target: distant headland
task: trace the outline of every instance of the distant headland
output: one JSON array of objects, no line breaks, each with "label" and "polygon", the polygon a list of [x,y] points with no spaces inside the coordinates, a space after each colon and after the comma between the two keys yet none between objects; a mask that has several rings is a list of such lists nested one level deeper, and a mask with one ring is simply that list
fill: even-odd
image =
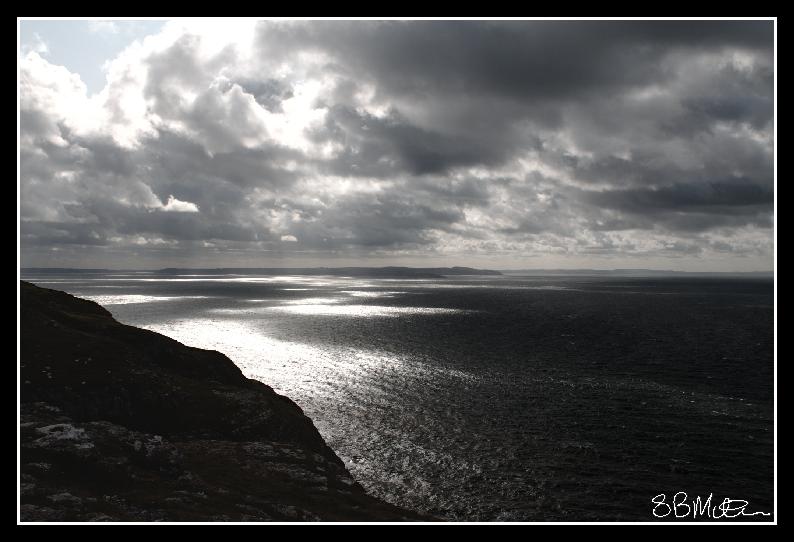
[{"label": "distant headland", "polygon": [[[321,267],[225,268],[165,268],[149,271],[153,273],[170,275],[193,274],[221,275],[225,274],[248,275],[322,275],[385,278],[440,278],[447,276],[502,275],[499,271],[456,266],[452,267],[424,267],[420,268],[397,266],[385,267]],[[55,268],[32,268],[21,268],[23,273],[61,274],[74,273],[95,273],[118,272],[128,270],[94,269]],[[145,270],[134,270],[134,272],[141,272]]]}]

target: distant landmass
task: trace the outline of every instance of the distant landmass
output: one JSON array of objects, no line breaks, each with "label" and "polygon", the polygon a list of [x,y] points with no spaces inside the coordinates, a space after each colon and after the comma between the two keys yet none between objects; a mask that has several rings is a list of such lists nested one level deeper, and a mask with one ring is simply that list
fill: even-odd
[{"label": "distant landmass", "polygon": [[774,276],[774,271],[728,272],[683,271],[642,269],[613,269],[609,270],[599,269],[526,269],[506,270],[500,270],[503,275],[537,276],[564,275],[598,276],[602,275],[607,276],[659,277],[679,276],[692,277],[726,277],[733,276],[747,278],[757,277],[762,278],[770,278]]},{"label": "distant landmass", "polygon": [[23,281],[20,290],[20,442],[20,516],[23,521],[413,521],[429,519],[369,496],[353,478],[297,404],[260,382],[246,378],[231,360],[219,352],[189,347],[162,335],[119,323],[101,305],[59,291],[41,288]]},{"label": "distant landmass", "polygon": [[[252,275],[322,275],[391,278],[441,278],[445,276],[488,275],[502,275],[499,271],[457,266],[453,267],[443,267],[421,268],[393,266],[386,267],[324,267],[302,268],[166,268],[153,271],[162,274],[229,274]],[[75,273],[101,273],[125,271],[126,270],[92,269],[49,268],[23,268],[22,271],[26,273],[56,274]]]},{"label": "distant landmass", "polygon": [[280,275],[286,274],[293,275],[321,275],[392,278],[441,278],[445,276],[482,275],[502,275],[499,271],[477,269],[466,267],[449,267],[421,268],[391,266],[387,267],[334,267],[298,268],[228,268],[206,269],[168,268],[159,270],[160,273],[184,274],[186,273]]}]

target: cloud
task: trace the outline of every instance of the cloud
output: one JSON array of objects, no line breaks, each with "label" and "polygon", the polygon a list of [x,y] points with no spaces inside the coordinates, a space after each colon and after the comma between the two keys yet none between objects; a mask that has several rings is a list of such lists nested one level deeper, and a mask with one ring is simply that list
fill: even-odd
[{"label": "cloud", "polygon": [[774,191],[773,148],[774,93],[772,25],[769,21],[316,21],[229,22],[230,28],[192,21],[168,23],[160,33],[132,44],[107,66],[108,86],[89,97],[80,77],[48,62],[41,51],[26,51],[20,61],[20,205],[23,257],[41,264],[53,254],[95,254],[93,246],[159,261],[197,254],[256,262],[257,255],[369,258],[431,258],[460,264],[477,255],[503,262],[549,255],[574,258],[683,257],[699,260],[734,257],[737,266],[766,267],[771,263]]},{"label": "cloud", "polygon": [[197,205],[193,203],[176,199],[173,195],[169,195],[167,203],[161,209],[166,212],[191,213],[195,213],[199,212]]},{"label": "cloud", "polygon": [[24,56],[31,52],[44,56],[48,55],[50,51],[50,47],[47,42],[43,39],[39,33],[34,32],[32,38],[31,42],[23,45],[21,51]]}]

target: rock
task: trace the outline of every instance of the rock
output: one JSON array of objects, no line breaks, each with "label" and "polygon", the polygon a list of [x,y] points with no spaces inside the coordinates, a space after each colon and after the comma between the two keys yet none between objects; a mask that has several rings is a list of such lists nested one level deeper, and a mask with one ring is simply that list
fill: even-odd
[{"label": "rock", "polygon": [[22,521],[392,521],[429,519],[366,495],[294,401],[275,393],[268,385],[246,378],[230,359],[217,352],[191,348],[159,334],[120,324],[101,306],[59,291],[43,289],[22,281],[20,306],[21,386],[20,512]]}]

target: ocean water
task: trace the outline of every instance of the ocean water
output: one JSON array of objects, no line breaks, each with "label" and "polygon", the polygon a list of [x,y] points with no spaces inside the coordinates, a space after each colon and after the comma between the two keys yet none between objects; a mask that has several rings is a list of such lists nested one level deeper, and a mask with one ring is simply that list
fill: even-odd
[{"label": "ocean water", "polygon": [[[261,380],[299,404],[354,476],[371,493],[397,505],[458,521],[655,521],[653,499],[662,493],[669,504],[678,491],[691,499],[712,495],[715,506],[725,498],[748,500],[746,512],[773,512],[774,294],[771,279],[578,277],[466,277],[418,280],[349,278],[326,276],[168,275],[147,272],[22,275],[24,279],[101,303],[121,322],[163,333],[188,345],[219,350],[229,356],[248,377]],[[773,517],[757,515],[737,519],[769,521]]]}]

